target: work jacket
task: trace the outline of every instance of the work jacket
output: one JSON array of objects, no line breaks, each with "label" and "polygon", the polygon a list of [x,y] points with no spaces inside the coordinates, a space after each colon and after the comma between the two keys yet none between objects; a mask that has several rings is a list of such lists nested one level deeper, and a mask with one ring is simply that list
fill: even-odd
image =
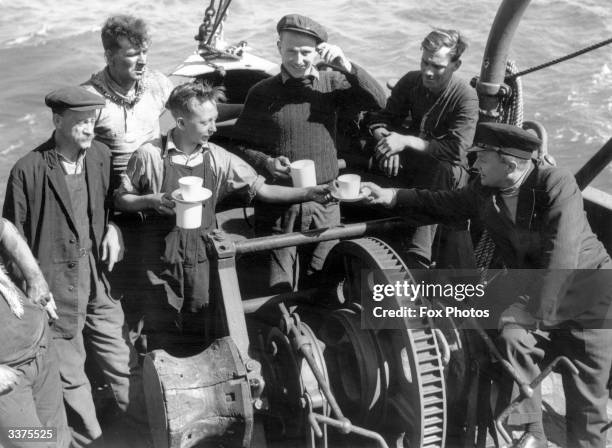
[{"label": "work jacket", "polygon": [[457,191],[398,190],[397,207],[403,214],[423,224],[436,222],[449,223],[469,219],[488,231],[496,246],[497,257],[508,269],[539,270],[534,281],[527,285],[514,284],[516,295],[524,294],[529,297],[528,309],[547,325],[555,325],[568,320],[592,320],[605,317],[612,300],[612,273],[609,255],[592,231],[586,217],[581,193],[572,174],[568,171],[534,162],[534,168],[520,187],[515,222],[511,220],[501,209],[501,199],[497,189],[482,186],[479,178]]},{"label": "work jacket", "polygon": [[[83,253],[79,249],[80,245],[77,227],[63,170],[56,152],[53,137],[20,159],[12,169],[9,177],[3,211],[3,216],[15,224],[27,241],[43,272],[57,305],[59,318],[53,326],[56,337],[72,338],[76,333],[78,321],[78,262]],[[88,212],[93,255],[98,269],[100,265],[101,245],[108,221],[110,198],[110,151],[104,144],[94,141],[86,153],[84,165],[88,195]],[[108,283],[102,271],[98,273],[108,290]]]}]

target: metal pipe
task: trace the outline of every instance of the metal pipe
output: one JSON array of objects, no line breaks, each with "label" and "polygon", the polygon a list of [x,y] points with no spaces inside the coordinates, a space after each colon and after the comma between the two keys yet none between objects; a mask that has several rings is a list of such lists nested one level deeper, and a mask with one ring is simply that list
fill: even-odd
[{"label": "metal pipe", "polygon": [[612,160],[612,139],[609,139],[600,150],[579,169],[575,176],[578,185],[581,191],[588,186],[595,178]]},{"label": "metal pipe", "polygon": [[[529,385],[532,390],[540,386],[540,384],[553,370],[557,364],[563,364],[568,371],[574,375],[578,375],[580,373],[571,360],[564,356],[558,356],[535,378],[533,380]],[[502,411],[495,421],[495,424],[498,431],[507,443],[511,443],[512,439],[509,434],[505,429],[503,425],[504,420],[526,397],[523,395],[519,395]]]},{"label": "metal pipe", "polygon": [[336,428],[345,433],[354,433],[375,441],[376,441],[381,448],[389,448],[383,437],[379,433],[351,424],[347,425],[341,421],[316,413],[311,413],[309,416],[309,421],[311,418],[311,414],[316,421],[317,421]]},{"label": "metal pipe", "polygon": [[476,331],[482,339],[492,355],[499,362],[506,374],[508,374],[517,384],[522,396],[527,397],[533,397],[533,390],[526,381],[503,356],[495,344],[491,339],[475,318],[469,317],[465,320],[468,324],[467,328],[476,330]]},{"label": "metal pipe", "polygon": [[527,121],[527,120],[523,122],[522,128],[526,130],[531,130],[535,131],[537,136],[542,142],[540,148],[538,152],[538,159],[544,159],[549,156],[548,149],[548,134],[546,130],[542,124],[536,121]]},{"label": "metal pipe", "polygon": [[378,233],[387,233],[406,225],[407,221],[400,218],[388,218],[384,219],[352,224],[342,225],[336,227],[299,232],[256,238],[240,241],[235,244],[236,255],[281,248],[322,242],[337,239],[353,238]]},{"label": "metal pipe", "polygon": [[267,296],[242,301],[243,310],[245,314],[251,314],[257,312],[263,307],[275,305],[282,302],[286,302],[293,303],[297,302],[302,303],[312,303],[313,296],[320,291],[317,289],[310,289],[306,290],[302,290],[294,292]]},{"label": "metal pipe", "polygon": [[484,113],[492,115],[497,108],[497,97],[500,87],[504,82],[506,67],[510,46],[514,35],[523,14],[531,0],[504,0],[499,8],[490,31],[481,68],[480,80],[477,85],[480,103],[480,108]]}]

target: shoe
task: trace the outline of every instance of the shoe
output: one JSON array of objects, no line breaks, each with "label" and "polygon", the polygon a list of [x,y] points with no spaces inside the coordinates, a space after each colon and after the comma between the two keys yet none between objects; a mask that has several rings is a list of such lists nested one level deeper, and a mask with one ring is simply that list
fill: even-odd
[{"label": "shoe", "polygon": [[521,437],[516,443],[511,446],[511,448],[548,448],[547,439],[540,439],[535,437],[532,433],[526,432]]}]

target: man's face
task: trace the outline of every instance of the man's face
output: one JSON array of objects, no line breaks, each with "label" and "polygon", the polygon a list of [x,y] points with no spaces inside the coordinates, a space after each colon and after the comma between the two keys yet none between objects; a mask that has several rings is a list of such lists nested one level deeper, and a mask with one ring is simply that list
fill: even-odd
[{"label": "man's face", "polygon": [[65,140],[71,142],[81,150],[88,149],[91,145],[92,141],[95,136],[94,129],[96,114],[96,110],[86,111],[65,110],[62,115],[56,115],[54,118],[56,128],[56,132],[61,133]]},{"label": "man's face", "polygon": [[147,61],[148,43],[140,47],[134,46],[126,37],[122,37],[118,40],[120,47],[113,51],[107,51],[107,58],[108,66],[114,79],[122,86],[130,85],[141,79],[143,75]]},{"label": "man's face", "polygon": [[476,160],[474,167],[479,170],[481,184],[484,186],[499,188],[507,187],[510,182],[510,175],[512,168],[500,158],[497,152],[489,150],[478,151]]},{"label": "man's face", "polygon": [[218,115],[218,111],[216,105],[209,101],[202,102],[192,97],[189,105],[190,113],[177,118],[177,123],[189,142],[194,145],[202,144],[206,144],[211,136],[216,132],[216,122]]},{"label": "man's face", "polygon": [[314,37],[304,34],[287,31],[283,31],[280,36],[279,40],[277,44],[281,58],[282,64],[292,77],[299,78],[303,77],[307,71],[312,66],[317,55],[316,47],[317,43]]},{"label": "man's face", "polygon": [[422,53],[421,66],[421,70],[422,80],[425,87],[432,92],[437,93],[444,89],[450,80],[453,74],[461,65],[460,61],[451,61],[450,53],[451,49],[447,47],[441,47],[438,51],[434,52],[424,49]]}]

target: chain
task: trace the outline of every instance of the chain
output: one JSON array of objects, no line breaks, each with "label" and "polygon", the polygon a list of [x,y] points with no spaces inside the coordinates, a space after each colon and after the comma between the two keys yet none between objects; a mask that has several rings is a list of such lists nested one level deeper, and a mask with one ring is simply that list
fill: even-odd
[{"label": "chain", "polygon": [[215,0],[211,0],[209,5],[205,11],[203,20],[203,24],[201,28],[201,32],[200,37],[203,43],[211,34],[212,30],[212,19],[216,12],[214,5]]}]

